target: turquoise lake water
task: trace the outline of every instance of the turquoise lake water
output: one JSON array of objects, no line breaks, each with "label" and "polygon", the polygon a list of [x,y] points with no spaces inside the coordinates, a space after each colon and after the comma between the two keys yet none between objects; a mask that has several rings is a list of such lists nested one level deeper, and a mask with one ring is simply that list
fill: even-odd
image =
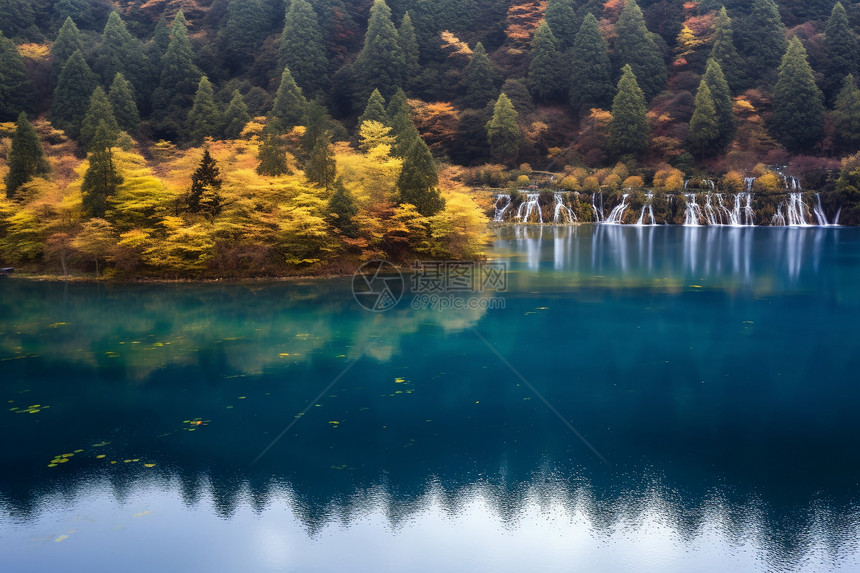
[{"label": "turquoise lake water", "polygon": [[504,292],[457,292],[462,310],[432,308],[412,292],[408,272],[402,301],[387,312],[364,311],[351,292],[351,279],[282,283],[127,285],[0,280],[0,435],[0,561],[3,571],[621,571],[860,571],[860,229],[624,227],[586,225],[574,228],[505,228],[490,252],[493,262],[506,264]]}]

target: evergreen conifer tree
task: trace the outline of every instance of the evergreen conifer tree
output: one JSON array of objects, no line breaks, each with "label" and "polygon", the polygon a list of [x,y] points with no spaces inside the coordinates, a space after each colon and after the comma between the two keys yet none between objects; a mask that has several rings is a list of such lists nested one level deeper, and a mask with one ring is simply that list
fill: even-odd
[{"label": "evergreen conifer tree", "polygon": [[59,30],[55,40],[51,48],[51,74],[54,81],[58,78],[62,68],[69,58],[75,51],[84,49],[85,45],[80,31],[71,17],[67,17]]},{"label": "evergreen conifer tree", "polygon": [[260,162],[257,168],[257,172],[262,175],[273,176],[278,176],[288,174],[289,170],[286,159],[286,151],[280,136],[272,132],[268,132],[259,148],[258,157]]},{"label": "evergreen conifer tree", "polygon": [[302,150],[305,154],[309,155],[322,137],[330,137],[333,126],[333,121],[326,107],[322,102],[321,97],[317,97],[308,103],[303,119],[303,123],[305,130],[300,142]]},{"label": "evergreen conifer tree", "polygon": [[834,128],[834,136],[838,147],[844,151],[851,152],[860,148],[860,90],[857,86],[853,74],[848,74],[843,81],[843,87],[836,99],[834,109],[831,115]]},{"label": "evergreen conifer tree", "polygon": [[334,191],[328,202],[328,208],[330,224],[334,227],[344,236],[350,238],[356,238],[360,232],[354,219],[359,210],[355,199],[353,195],[344,185],[342,180],[339,176],[335,181],[333,187]]},{"label": "evergreen conifer tree", "polygon": [[611,152],[618,156],[639,154],[646,149],[650,135],[650,130],[647,118],[647,108],[644,94],[630,65],[626,65],[622,70],[622,76],[618,83],[617,92],[612,104],[612,116],[609,126],[609,135],[608,144]]},{"label": "evergreen conifer tree", "polygon": [[521,132],[518,122],[518,114],[507,95],[502,92],[498,98],[494,106],[492,119],[487,124],[487,133],[492,155],[498,159],[507,162],[515,160],[518,154],[521,140]]},{"label": "evergreen conifer tree", "polygon": [[572,56],[573,64],[571,73],[570,90],[571,105],[583,111],[594,107],[603,107],[610,101],[610,97],[614,87],[611,80],[611,66],[606,42],[600,31],[598,22],[593,14],[588,13],[583,20],[572,49]]},{"label": "evergreen conifer tree", "polygon": [[728,15],[725,7],[721,7],[716,22],[710,58],[719,64],[733,93],[738,93],[747,82],[743,69],[742,61],[736,50],[731,19]]},{"label": "evergreen conifer tree", "polygon": [[161,70],[159,84],[153,94],[153,107],[157,112],[157,122],[162,130],[175,135],[181,132],[188,111],[192,106],[202,73],[194,63],[194,56],[188,35],[186,21],[181,9],[177,14],[170,29],[171,39],[167,50],[161,60],[160,66]]},{"label": "evergreen conifer tree", "polygon": [[824,59],[822,89],[827,100],[832,102],[837,94],[843,87],[845,77],[849,74],[854,74],[857,70],[858,49],[857,40],[850,26],[845,8],[841,3],[837,1],[826,24],[824,45],[826,55]]},{"label": "evergreen conifer tree", "polygon": [[464,72],[464,80],[465,94],[462,100],[463,106],[467,108],[483,108],[496,99],[498,92],[496,88],[496,74],[482,43],[478,42],[473,52],[471,60]]},{"label": "evergreen conifer tree", "polygon": [[25,111],[31,108],[32,93],[31,84],[25,70],[24,63],[16,45],[0,31],[0,122],[13,121],[18,117],[21,111]]},{"label": "evergreen conifer tree", "polygon": [[247,106],[239,90],[234,90],[232,98],[224,114],[222,125],[222,134],[225,139],[238,139],[251,118]]},{"label": "evergreen conifer tree", "polygon": [[532,45],[531,58],[528,74],[528,83],[532,93],[538,101],[548,102],[556,100],[566,88],[566,77],[561,76],[560,71],[563,67],[557,41],[550,27],[544,19],[538,27],[535,33]]},{"label": "evergreen conifer tree", "polygon": [[98,84],[97,76],[90,69],[80,51],[76,51],[69,59],[61,72],[54,94],[51,111],[51,119],[53,124],[60,129],[64,130],[70,137],[77,139],[80,134],[81,124],[88,109],[91,95]]},{"label": "evergreen conifer tree", "polygon": [[391,152],[398,157],[404,157],[411,146],[413,140],[421,137],[412,118],[412,110],[408,103],[406,95],[402,89],[398,89],[390,101],[386,112],[392,132],[396,140]]},{"label": "evergreen conifer tree", "polygon": [[220,175],[220,170],[207,148],[198,167],[192,175],[192,184],[186,200],[187,211],[191,213],[202,213],[212,216],[217,216],[220,212],[222,200],[220,193],[222,182]]},{"label": "evergreen conifer tree", "polygon": [[730,144],[734,137],[736,129],[736,119],[733,112],[734,103],[729,85],[722,71],[720,64],[713,59],[709,59],[702,79],[708,86],[716,114],[719,135],[711,144],[717,149],[724,149]]},{"label": "evergreen conifer tree", "polygon": [[654,36],[647,28],[642,11],[635,0],[626,0],[624,7],[616,24],[617,39],[616,44],[616,50],[619,66],[629,65],[648,101],[665,87],[667,80],[667,70],[659,50],[654,40]]},{"label": "evergreen conifer tree", "polygon": [[112,147],[115,141],[115,136],[106,122],[101,122],[91,143],[91,152],[89,156],[89,166],[85,174],[81,189],[82,193],[82,207],[85,214],[89,217],[104,217],[107,207],[108,198],[115,194],[117,189],[122,184],[123,179],[117,171],[113,162]]},{"label": "evergreen conifer tree", "polygon": [[265,36],[266,20],[266,15],[260,0],[228,0],[226,17],[220,35],[227,57],[226,62],[229,68],[235,71],[239,70],[253,62],[256,49],[261,45]]},{"label": "evergreen conifer tree", "polygon": [[741,24],[735,27],[735,36],[736,46],[746,60],[746,74],[756,82],[761,82],[772,85],[775,72],[787,48],[786,30],[779,13],[778,7],[773,0],[753,0],[749,15],[738,19]]},{"label": "evergreen conifer tree", "polygon": [[506,79],[501,90],[510,100],[519,115],[522,116],[528,115],[534,112],[536,108],[532,97],[523,79]]},{"label": "evergreen conifer tree", "polygon": [[305,174],[309,181],[315,183],[328,190],[333,186],[336,176],[336,166],[334,154],[331,148],[330,135],[328,132],[323,132],[317,139],[310,153],[305,169]]},{"label": "evergreen conifer tree", "polygon": [[131,85],[124,77],[122,73],[117,73],[109,89],[108,96],[117,122],[120,128],[130,134],[136,133],[140,126],[140,117],[133,93],[133,89]]},{"label": "evergreen conifer tree", "polygon": [[213,86],[205,75],[200,79],[192,108],[188,116],[188,131],[193,141],[199,145],[206,137],[213,137],[218,133],[222,120],[219,107],[215,104]]},{"label": "evergreen conifer tree", "polygon": [[424,216],[433,216],[444,208],[445,203],[438,189],[438,175],[433,157],[425,142],[419,137],[413,139],[404,157],[403,167],[398,180],[400,203],[408,203],[414,205],[420,214]]},{"label": "evergreen conifer tree", "polygon": [[30,28],[34,26],[36,21],[36,8],[35,3],[31,0],[2,0],[0,3],[0,21],[3,31],[13,37],[22,35]]},{"label": "evergreen conifer tree", "polygon": [[9,170],[5,178],[6,192],[7,198],[12,198],[20,187],[35,177],[50,173],[50,168],[45,158],[42,146],[34,129],[28,120],[26,113],[21,112],[17,121],[16,128],[8,155],[8,164]]},{"label": "evergreen conifer tree", "polygon": [[93,70],[100,75],[102,83],[106,85],[113,81],[117,73],[122,73],[132,84],[136,90],[144,90],[147,76],[140,44],[128,31],[124,22],[118,13],[114,11],[110,14],[104,29],[101,43],[97,49]]},{"label": "evergreen conifer tree", "polygon": [[421,72],[421,67],[419,61],[420,51],[416,33],[409,13],[407,10],[402,20],[398,33],[398,39],[401,50],[404,56],[404,84],[407,86],[414,86]]},{"label": "evergreen conifer tree", "polygon": [[325,88],[329,67],[324,41],[324,37],[315,11],[306,0],[292,0],[287,11],[280,49],[280,64],[290,69],[297,84],[310,96]]},{"label": "evergreen conifer tree", "polygon": [[302,122],[308,103],[293,78],[289,68],[285,68],[282,74],[280,83],[273,106],[267,119],[267,129],[277,134],[284,134]]},{"label": "evergreen conifer tree", "polygon": [[378,89],[374,89],[368,100],[366,108],[358,120],[358,126],[369,120],[377,121],[384,125],[388,125],[389,119],[385,109],[385,101]]},{"label": "evergreen conifer tree", "polygon": [[695,108],[690,123],[690,139],[695,149],[703,158],[706,153],[714,150],[714,146],[720,135],[717,116],[713,99],[708,84],[703,78],[700,83],[695,100]]},{"label": "evergreen conifer tree", "polygon": [[120,128],[115,118],[113,109],[108,97],[104,90],[101,86],[97,86],[90,97],[87,111],[81,124],[80,136],[80,140],[84,147],[89,149],[99,129],[106,127],[109,131],[111,139],[115,140],[119,133]]},{"label": "evergreen conifer tree", "polygon": [[559,43],[560,50],[564,50],[573,46],[576,36],[580,28],[580,23],[582,19],[577,17],[575,4],[574,0],[549,0],[545,13],[545,19],[553,31]]},{"label": "evergreen conifer tree", "polygon": [[793,37],[779,67],[778,78],[773,95],[773,114],[771,118],[771,131],[788,150],[794,152],[810,152],[823,135],[823,125],[824,114],[823,95],[815,82],[812,70],[808,63],[806,51],[798,37]]},{"label": "evergreen conifer tree", "polygon": [[404,81],[405,57],[400,45],[397,31],[391,19],[391,10],[384,0],[374,0],[363,47],[357,58],[355,65],[356,76],[359,81],[357,92],[358,101],[363,104],[373,89],[378,88],[383,97],[390,98]]}]

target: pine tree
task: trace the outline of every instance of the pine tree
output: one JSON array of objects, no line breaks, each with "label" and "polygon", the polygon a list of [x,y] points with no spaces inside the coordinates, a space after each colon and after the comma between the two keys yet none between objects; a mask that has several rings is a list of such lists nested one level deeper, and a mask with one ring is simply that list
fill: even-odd
[{"label": "pine tree", "polygon": [[78,50],[83,51],[85,45],[80,31],[71,17],[67,17],[59,30],[55,40],[51,48],[51,74],[54,81],[58,78],[63,67],[73,53]]},{"label": "pine tree", "polygon": [[334,227],[344,236],[350,238],[356,238],[359,233],[358,226],[353,219],[357,215],[359,210],[353,194],[349,192],[344,185],[342,179],[338,177],[335,181],[333,187],[334,191],[328,202],[329,222]]},{"label": "pine tree", "polygon": [[53,12],[53,16],[55,24],[62,22],[71,17],[79,24],[86,29],[93,29],[95,24],[93,13],[92,0],[58,0],[54,5]]},{"label": "pine tree", "polygon": [[363,103],[375,87],[386,98],[390,98],[398,88],[403,86],[405,66],[405,56],[400,46],[398,33],[391,19],[391,10],[384,0],[374,0],[363,47],[355,63],[356,76],[358,80],[357,101]]},{"label": "pine tree", "polygon": [[265,35],[266,22],[264,9],[260,0],[229,0],[227,6],[227,12],[223,27],[220,34],[224,49],[227,56],[226,63],[234,71],[239,70],[253,62],[256,49],[261,45]]},{"label": "pine tree", "polygon": [[398,157],[404,157],[415,139],[421,137],[412,118],[412,110],[408,103],[406,95],[402,89],[398,89],[389,102],[386,114],[389,119],[389,124],[392,129],[392,133],[395,137],[396,141],[392,149],[392,154]]},{"label": "pine tree", "polygon": [[32,92],[30,82],[26,73],[23,60],[16,45],[0,32],[0,122],[11,121],[18,117],[21,111],[25,111],[31,109]]},{"label": "pine tree", "polygon": [[198,167],[192,175],[192,184],[189,192],[186,197],[187,211],[191,213],[204,213],[213,217],[219,214],[221,207],[222,199],[220,193],[222,182],[219,169],[216,162],[211,156],[207,148]]},{"label": "pine tree", "polygon": [[612,118],[609,125],[609,135],[608,144],[611,151],[617,156],[639,154],[647,148],[650,134],[645,96],[638,84],[636,76],[628,64],[622,70],[622,76],[618,83],[617,92],[612,104]]},{"label": "pine tree", "polygon": [[330,189],[334,183],[336,176],[336,166],[334,154],[331,148],[330,140],[331,136],[328,132],[324,132],[317,138],[309,156],[305,169],[305,174],[308,180],[321,186],[326,189]]},{"label": "pine tree", "polygon": [[598,22],[593,14],[588,13],[583,20],[572,49],[572,57],[573,65],[571,70],[570,87],[570,99],[573,106],[582,110],[604,107],[608,102],[614,87],[611,81],[611,66],[606,42],[600,31]]},{"label": "pine tree", "polygon": [[303,152],[309,155],[318,143],[320,138],[325,137],[331,133],[334,123],[326,107],[323,103],[321,98],[318,96],[308,103],[303,119],[303,123],[305,130],[300,142]]},{"label": "pine tree", "polygon": [[280,64],[291,71],[297,85],[310,96],[325,88],[329,65],[324,44],[324,36],[315,11],[306,0],[292,0],[287,11],[280,49]]},{"label": "pine tree", "polygon": [[251,118],[247,106],[239,90],[234,90],[232,98],[224,114],[222,125],[222,134],[225,139],[238,139]]},{"label": "pine tree", "polygon": [[857,70],[858,49],[857,40],[850,26],[845,9],[841,3],[837,1],[826,24],[824,46],[826,55],[824,59],[822,89],[828,101],[832,102],[843,86],[845,77],[850,74],[854,74]]},{"label": "pine tree", "polygon": [[521,137],[521,132],[518,122],[518,114],[507,95],[502,92],[495,103],[492,119],[486,124],[488,140],[493,156],[503,161],[509,162],[515,160],[519,152]]},{"label": "pine tree", "polygon": [[17,120],[16,129],[11,142],[11,148],[8,153],[8,166],[9,170],[5,178],[6,192],[7,198],[12,198],[20,187],[35,177],[50,173],[50,168],[45,158],[42,146],[34,129],[28,120],[26,113],[21,112]]},{"label": "pine tree", "polygon": [[293,78],[289,68],[285,68],[282,74],[280,83],[273,106],[267,119],[267,130],[277,134],[284,134],[302,122],[308,103]]},{"label": "pine tree", "polygon": [[421,67],[419,61],[420,51],[416,33],[409,13],[407,10],[402,20],[398,33],[398,39],[401,50],[404,56],[404,84],[407,86],[414,86],[421,72]]},{"label": "pine tree", "polygon": [[708,84],[703,78],[700,83],[695,100],[695,108],[690,123],[690,141],[703,158],[706,153],[714,151],[714,146],[720,135],[716,110]]},{"label": "pine tree", "polygon": [[52,123],[57,127],[63,130],[71,137],[77,139],[80,134],[81,124],[88,109],[91,95],[98,84],[97,76],[90,69],[80,51],[76,51],[69,59],[61,73],[54,94],[51,112]]},{"label": "pine tree", "polygon": [[123,73],[137,90],[145,89],[146,73],[140,44],[128,31],[125,24],[118,13],[114,11],[110,14],[104,29],[101,43],[96,52],[93,70],[100,75],[102,83],[106,85],[112,82],[117,73]]},{"label": "pine tree", "polygon": [[558,46],[558,42],[547,22],[543,20],[536,30],[532,44],[531,59],[528,74],[528,84],[532,93],[537,100],[544,102],[556,100],[566,86],[562,85],[565,78],[558,72],[563,68]]},{"label": "pine tree", "polygon": [[738,93],[748,82],[743,71],[742,61],[735,48],[732,21],[728,15],[725,7],[721,7],[717,18],[710,57],[719,64],[724,73],[733,93]]},{"label": "pine tree", "polygon": [[753,0],[749,15],[738,19],[742,25],[737,26],[735,30],[735,39],[738,50],[746,58],[746,72],[754,81],[772,85],[774,74],[788,45],[786,38],[786,29],[780,17],[778,8],[774,0]]},{"label": "pine tree", "polygon": [[665,87],[667,80],[667,71],[659,50],[654,40],[654,35],[647,29],[642,12],[635,0],[627,0],[616,25],[617,38],[616,43],[616,50],[619,65],[629,65],[638,81],[643,92],[649,101]]},{"label": "pine tree", "polygon": [[213,87],[208,78],[204,75],[199,82],[193,105],[188,117],[188,131],[193,141],[197,144],[201,143],[206,137],[213,137],[218,133],[222,120],[220,111],[215,102]]},{"label": "pine tree", "polygon": [[413,140],[405,154],[403,165],[398,181],[398,186],[401,204],[409,203],[415,206],[421,215],[426,216],[434,215],[443,209],[445,204],[438,189],[438,175],[435,162],[429,149],[424,141],[419,137]]},{"label": "pine tree", "polygon": [[123,179],[116,170],[113,161],[112,149],[115,139],[110,127],[105,122],[101,122],[91,143],[91,152],[89,156],[89,166],[85,174],[81,189],[82,193],[82,207],[85,214],[89,217],[104,217],[107,207],[107,199],[115,194],[117,189],[122,184]]},{"label": "pine tree", "polygon": [[836,142],[840,149],[851,153],[860,147],[860,90],[857,86],[853,74],[848,74],[843,81],[843,87],[836,99],[834,109],[831,116],[834,127],[834,134]]},{"label": "pine tree", "polygon": [[736,129],[736,119],[733,112],[734,103],[729,85],[722,71],[721,65],[713,59],[709,59],[702,79],[708,86],[715,110],[719,135],[712,143],[716,149],[725,149],[733,140]]},{"label": "pine tree", "polygon": [[535,111],[535,105],[531,95],[526,85],[525,80],[521,79],[506,79],[501,90],[510,100],[519,115],[522,116],[529,115]]},{"label": "pine tree", "polygon": [[564,50],[570,47],[574,44],[582,19],[577,17],[574,0],[549,0],[545,13],[545,19],[553,31],[559,42],[560,49]]},{"label": "pine tree", "polygon": [[269,132],[266,136],[259,148],[258,157],[260,162],[257,168],[257,172],[262,175],[273,176],[278,176],[288,174],[289,170],[286,159],[286,151],[279,135]]},{"label": "pine tree", "polygon": [[376,121],[384,125],[388,125],[389,119],[385,110],[385,101],[378,89],[374,89],[368,100],[366,108],[358,120],[358,126],[359,126],[366,121],[371,120]]},{"label": "pine tree", "polygon": [[496,74],[482,43],[478,42],[472,55],[471,60],[464,72],[464,80],[465,94],[462,100],[463,106],[467,108],[483,108],[496,99],[498,92],[496,88]]},{"label": "pine tree", "polygon": [[115,140],[119,133],[120,128],[115,118],[113,109],[107,95],[101,86],[97,86],[89,99],[89,105],[84,118],[81,123],[80,140],[84,147],[89,149],[98,131],[103,126],[108,129],[111,139]]},{"label": "pine tree", "polygon": [[140,126],[140,117],[133,93],[133,89],[131,85],[124,77],[122,73],[117,73],[110,87],[108,94],[108,98],[113,109],[114,115],[120,128],[130,134],[136,134]]},{"label": "pine tree", "polygon": [[778,79],[773,94],[773,114],[771,120],[771,131],[788,150],[794,152],[810,152],[823,135],[823,124],[824,114],[823,95],[815,83],[813,72],[807,61],[807,53],[798,37],[793,37],[779,67]]},{"label": "pine tree", "polygon": [[161,60],[160,66],[161,70],[158,88],[153,92],[153,106],[157,113],[157,122],[162,130],[174,136],[181,132],[187,112],[192,106],[202,73],[194,63],[194,57],[187,31],[187,24],[181,9],[177,14],[170,29],[171,39],[167,50]]},{"label": "pine tree", "polygon": [[30,28],[34,26],[36,21],[36,9],[32,0],[2,0],[0,3],[0,19],[3,31],[14,37],[22,35]]}]

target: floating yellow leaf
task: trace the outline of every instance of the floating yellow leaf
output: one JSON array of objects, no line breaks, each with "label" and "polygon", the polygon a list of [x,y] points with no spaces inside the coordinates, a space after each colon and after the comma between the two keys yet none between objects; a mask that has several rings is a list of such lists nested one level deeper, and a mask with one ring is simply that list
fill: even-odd
[{"label": "floating yellow leaf", "polygon": [[50,468],[54,467],[57,467],[57,464],[55,463],[51,463],[46,466]]},{"label": "floating yellow leaf", "polygon": [[140,512],[133,515],[132,517],[134,518],[138,518],[151,514],[151,511],[147,510],[147,511]]},{"label": "floating yellow leaf", "polygon": [[104,454],[99,454],[101,455],[97,455],[96,458],[99,459],[105,458],[107,456]]},{"label": "floating yellow leaf", "polygon": [[154,463],[146,463],[145,462],[144,467],[149,468],[155,467],[156,464]]},{"label": "floating yellow leaf", "polygon": [[69,536],[64,534],[59,536],[53,541],[57,542],[61,542],[69,538]]}]

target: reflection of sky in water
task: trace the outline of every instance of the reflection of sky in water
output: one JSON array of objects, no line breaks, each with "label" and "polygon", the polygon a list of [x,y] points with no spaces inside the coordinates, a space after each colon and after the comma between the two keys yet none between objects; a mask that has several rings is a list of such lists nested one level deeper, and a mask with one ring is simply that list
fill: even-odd
[{"label": "reflection of sky in water", "polygon": [[[357,311],[346,280],[226,285],[96,285],[0,281],[0,398],[11,408],[48,405],[35,413],[0,412],[5,448],[0,460],[0,561],[15,571],[94,568],[117,562],[125,570],[570,570],[598,571],[857,570],[860,459],[855,454],[860,431],[856,377],[860,235],[853,229],[580,228],[504,229],[494,254],[511,264],[505,310],[414,311],[406,304],[384,315]],[[477,328],[611,463],[605,467],[471,331]],[[273,438],[306,407],[308,412],[258,464],[250,463]],[[308,403],[355,358],[354,368],[314,404]],[[45,466],[61,452],[78,452],[59,468]],[[197,417],[212,422],[187,431]]]}]

